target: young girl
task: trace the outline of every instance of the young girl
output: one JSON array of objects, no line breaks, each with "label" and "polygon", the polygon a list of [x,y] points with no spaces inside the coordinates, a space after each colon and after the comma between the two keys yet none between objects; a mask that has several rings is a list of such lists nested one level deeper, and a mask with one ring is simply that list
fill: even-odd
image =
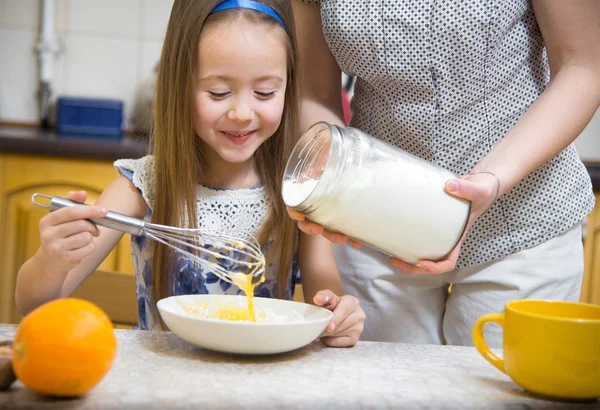
[{"label": "young girl", "polygon": [[[249,231],[260,240],[266,259],[266,280],[256,288],[256,296],[291,299],[298,267],[302,275],[302,285],[306,300],[332,310],[334,317],[320,340],[331,346],[352,346],[362,331],[365,316],[356,298],[342,295],[341,285],[328,240],[298,233],[293,221],[288,218],[280,195],[284,166],[298,134],[298,96],[295,29],[289,1],[175,0],[164,43],[157,80],[153,138],[153,155],[137,160],[121,160],[114,163],[121,175],[106,188],[95,205],[61,209],[44,216],[40,222],[41,245],[37,253],[23,265],[18,274],[16,294],[17,306],[25,314],[50,299],[70,296],[99,265],[122,237],[120,232],[96,226],[85,219],[105,216],[108,209],[161,224],[183,227]],[[160,329],[160,321],[155,308],[156,300],[172,295],[198,293],[237,294],[239,289],[198,268],[164,246],[141,237],[132,237],[140,329]],[[69,198],[81,202],[85,201],[85,192],[71,192]]]}]

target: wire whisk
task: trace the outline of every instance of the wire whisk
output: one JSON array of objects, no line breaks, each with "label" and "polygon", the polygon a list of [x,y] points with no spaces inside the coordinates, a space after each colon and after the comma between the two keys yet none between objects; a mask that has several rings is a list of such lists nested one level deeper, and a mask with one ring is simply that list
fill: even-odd
[{"label": "wire whisk", "polygon": [[[204,267],[222,280],[242,287],[264,273],[265,265],[265,258],[258,241],[251,233],[233,230],[223,232],[201,229],[180,228],[151,223],[115,212],[109,211],[105,218],[91,218],[90,222],[115,230],[137,236],[142,235],[152,239],[188,257],[191,261]],[[65,198],[34,193],[30,200],[36,205],[52,211],[62,208],[85,205]],[[48,204],[37,202],[38,197],[49,200]]]}]

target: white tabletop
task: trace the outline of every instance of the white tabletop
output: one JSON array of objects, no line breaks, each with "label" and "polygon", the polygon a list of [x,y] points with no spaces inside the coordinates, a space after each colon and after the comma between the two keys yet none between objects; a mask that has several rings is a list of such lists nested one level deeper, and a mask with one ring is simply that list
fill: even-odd
[{"label": "white tabletop", "polygon": [[[230,408],[263,409],[281,408],[290,409],[496,409],[515,410],[538,409],[600,409],[600,401],[582,404],[572,404],[542,400],[526,393],[503,374],[490,365],[471,347],[461,347],[361,342],[353,348],[328,348],[317,342],[291,353],[262,357],[234,356],[203,350],[187,343],[171,333],[127,330],[115,330],[118,340],[118,352],[112,369],[100,384],[83,397],[71,400],[50,400],[34,393],[18,382],[7,392],[0,392],[0,409],[47,408],[92,409],[138,408],[151,409],[221,409]],[[0,325],[0,340],[13,339],[16,328],[12,325]]]}]

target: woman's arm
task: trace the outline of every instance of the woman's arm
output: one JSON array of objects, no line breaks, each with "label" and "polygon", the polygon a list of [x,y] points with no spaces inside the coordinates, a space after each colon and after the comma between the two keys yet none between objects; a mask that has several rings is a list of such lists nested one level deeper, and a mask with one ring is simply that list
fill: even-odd
[{"label": "woman's arm", "polygon": [[331,242],[320,236],[312,236],[301,233],[298,248],[298,259],[305,301],[327,309],[333,311],[333,318],[319,339],[328,346],[343,347],[353,346],[358,340],[364,328],[365,315],[357,298],[349,295],[343,295],[342,286],[333,255]]},{"label": "woman's arm", "polygon": [[[134,186],[124,176],[120,176],[108,186],[98,199],[95,206],[85,206],[61,209],[44,216],[40,221],[41,245],[35,255],[23,264],[18,273],[15,293],[16,303],[22,314],[26,314],[42,304],[54,299],[70,296],[104,260],[119,241],[123,233],[103,227],[96,227],[85,219],[102,217],[101,208],[140,218],[144,216],[147,207],[143,199]],[[70,194],[70,198],[76,201],[85,201],[86,195],[83,191]]]},{"label": "woman's arm", "polygon": [[301,232],[298,247],[298,261],[301,274],[301,280],[304,296],[307,303],[314,303],[313,299],[320,290],[329,289],[338,296],[342,296],[343,292],[341,282],[333,255],[332,244],[322,236],[310,236]]},{"label": "woman's arm", "polygon": [[[542,94],[504,137],[474,168],[469,175],[447,183],[446,188],[451,194],[471,200],[473,205],[468,227],[489,208],[496,198],[507,192],[533,171],[554,157],[576,139],[589,122],[600,105],[600,2],[596,0],[563,1],[559,0],[533,0],[533,7],[547,50],[551,74],[550,82]],[[462,240],[446,260],[438,262],[420,261],[416,267],[394,259],[394,264],[409,273],[423,273],[436,274],[451,270],[455,267]]]},{"label": "woman's arm", "polygon": [[593,116],[600,104],[600,2],[596,0],[563,1],[559,0],[535,0],[532,5],[546,45],[551,73],[550,83],[541,95],[502,140],[476,166],[472,172],[486,171],[495,173],[500,182],[499,196],[507,192],[533,171],[563,150],[578,137]]},{"label": "woman's arm", "polygon": [[[296,0],[292,0],[299,52],[299,66],[301,98],[301,113],[300,120],[302,133],[315,123],[321,121],[325,121],[343,127],[345,127],[342,102],[342,73],[323,35],[320,9],[318,5],[302,3]],[[322,226],[307,220],[303,215],[288,208],[289,216],[298,221],[298,226],[302,231],[311,235],[322,235],[333,243],[343,244],[349,241],[345,235],[324,230]],[[361,247],[354,240],[350,242],[356,247]]]},{"label": "woman's arm", "polygon": [[344,127],[342,99],[342,76],[341,71],[323,35],[320,7],[316,5],[302,3],[296,0],[292,0],[292,4],[296,29],[299,52],[299,64],[301,99],[301,132],[305,131],[313,124],[319,121],[326,121]]}]

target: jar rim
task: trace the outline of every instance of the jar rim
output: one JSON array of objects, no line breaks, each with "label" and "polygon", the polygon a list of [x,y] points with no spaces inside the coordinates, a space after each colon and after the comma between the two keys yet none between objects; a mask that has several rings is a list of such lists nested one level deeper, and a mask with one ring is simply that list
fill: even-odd
[{"label": "jar rim", "polygon": [[[322,190],[323,173],[331,166],[332,151],[341,134],[337,126],[326,122],[317,122],[310,127],[301,137],[296,144],[286,165],[283,181],[282,194],[286,206],[305,212],[310,206],[310,199],[315,192]],[[300,190],[298,186],[303,183],[307,183]]]}]

